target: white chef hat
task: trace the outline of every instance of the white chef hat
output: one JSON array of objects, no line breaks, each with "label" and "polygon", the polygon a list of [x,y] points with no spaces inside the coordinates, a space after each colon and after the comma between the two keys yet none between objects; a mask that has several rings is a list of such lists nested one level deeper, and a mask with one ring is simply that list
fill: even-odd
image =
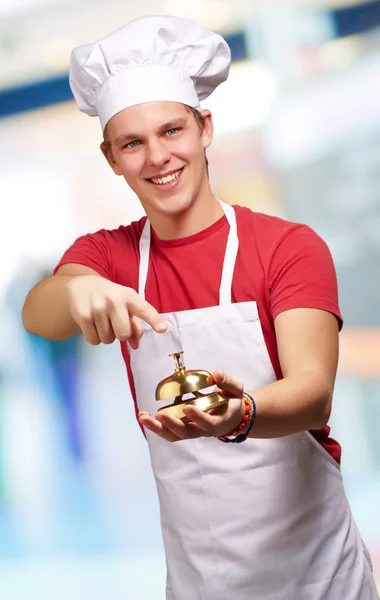
[{"label": "white chef hat", "polygon": [[194,21],[178,17],[168,16],[150,16],[137,19],[122,27],[96,43],[80,46],[73,50],[70,63],[70,86],[80,110],[92,116],[99,116],[103,131],[110,118],[125,108],[138,104],[155,101],[173,101],[182,103],[201,110],[200,101],[208,97],[217,86],[227,79],[231,60],[230,48],[224,39],[219,35],[202,27]]}]

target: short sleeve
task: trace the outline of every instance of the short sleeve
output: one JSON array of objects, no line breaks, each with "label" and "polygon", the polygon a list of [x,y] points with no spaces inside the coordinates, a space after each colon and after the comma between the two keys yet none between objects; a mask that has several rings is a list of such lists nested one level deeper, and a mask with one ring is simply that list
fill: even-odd
[{"label": "short sleeve", "polygon": [[54,275],[59,268],[65,264],[73,263],[83,265],[92,269],[102,276],[112,281],[115,281],[110,254],[110,250],[105,230],[101,230],[93,234],[88,234],[79,238],[68,248],[55,268]]},{"label": "short sleeve", "polygon": [[343,323],[338,302],[338,290],[336,273],[332,257],[327,244],[309,227],[305,225],[297,225],[280,240],[271,257],[268,276],[271,312],[274,319],[283,311],[295,308],[313,308],[327,311],[337,316],[340,330]]}]

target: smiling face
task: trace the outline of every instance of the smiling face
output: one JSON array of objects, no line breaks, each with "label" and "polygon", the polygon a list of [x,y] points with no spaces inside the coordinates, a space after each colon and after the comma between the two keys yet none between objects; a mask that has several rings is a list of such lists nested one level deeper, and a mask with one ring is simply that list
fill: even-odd
[{"label": "smiling face", "polygon": [[204,123],[202,131],[191,109],[182,104],[174,102],[151,102],[137,105],[123,110],[110,119],[106,128],[107,144],[102,143],[101,148],[113,170],[118,176],[123,176],[130,187],[138,196],[150,220],[160,218],[179,216],[212,195],[208,180],[205,157],[205,149],[211,144],[213,132],[211,113],[203,110]]}]

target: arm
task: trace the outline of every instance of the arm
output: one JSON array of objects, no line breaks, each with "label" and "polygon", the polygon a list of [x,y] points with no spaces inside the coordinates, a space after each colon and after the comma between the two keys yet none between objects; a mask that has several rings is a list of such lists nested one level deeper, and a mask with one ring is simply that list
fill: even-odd
[{"label": "arm", "polygon": [[284,378],[263,388],[251,391],[257,406],[257,418],[249,437],[266,438],[278,437],[305,430],[319,429],[327,424],[331,410],[333,390],[338,362],[338,322],[336,317],[328,312],[312,309],[293,309],[279,314],[275,321],[275,326],[280,362]]},{"label": "arm", "polygon": [[40,282],[28,294],[22,312],[23,323],[28,332],[53,340],[63,340],[82,332],[87,342],[93,345],[112,343],[116,339],[129,342],[132,348],[137,348],[143,331],[140,319],[144,320],[159,333],[166,331],[166,325],[154,307],[139,296],[135,290],[112,282],[87,267],[75,264],[67,264],[59,268],[56,275]]},{"label": "arm", "polygon": [[70,306],[70,300],[68,290],[68,284],[74,277],[91,275],[92,276],[100,277],[97,272],[92,269],[82,265],[74,264],[68,264],[62,266],[57,272],[57,274],[41,281],[31,289],[26,298],[22,312],[22,319],[25,329],[30,333],[52,340],[62,340],[67,339],[82,332],[81,330],[71,315]]}]

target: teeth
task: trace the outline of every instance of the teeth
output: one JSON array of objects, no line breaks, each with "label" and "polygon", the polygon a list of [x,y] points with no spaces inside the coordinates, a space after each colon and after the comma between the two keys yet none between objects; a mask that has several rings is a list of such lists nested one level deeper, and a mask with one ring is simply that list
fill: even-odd
[{"label": "teeth", "polygon": [[165,184],[174,180],[178,179],[179,176],[181,172],[181,170],[178,170],[178,171],[168,176],[161,178],[153,179],[152,177],[151,181],[156,184],[161,184],[159,185]]}]

